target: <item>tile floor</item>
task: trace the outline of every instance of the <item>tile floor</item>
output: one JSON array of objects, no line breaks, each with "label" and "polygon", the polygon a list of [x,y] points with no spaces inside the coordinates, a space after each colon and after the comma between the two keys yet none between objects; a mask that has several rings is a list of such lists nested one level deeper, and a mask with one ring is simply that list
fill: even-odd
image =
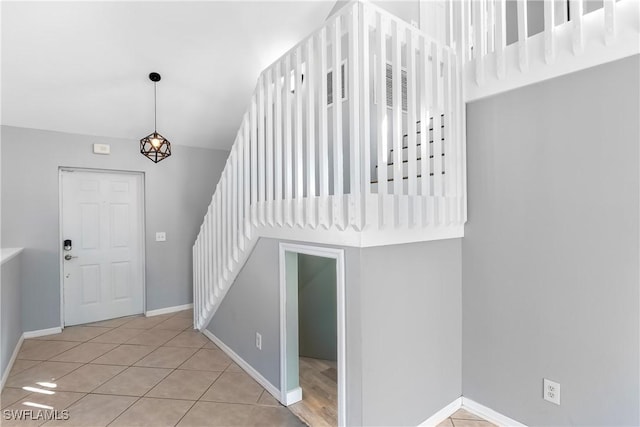
[{"label": "tile floor", "polygon": [[68,410],[69,420],[6,420],[3,412],[2,425],[86,427],[110,426],[300,426],[304,424],[245,373],[201,333],[192,331],[192,311],[187,311],[152,317],[137,316],[66,328],[59,334],[25,340],[0,398],[2,410],[32,410],[45,409]]},{"label": "tile floor", "polygon": [[438,425],[437,427],[493,427],[493,424],[463,409],[459,409],[450,417]]}]

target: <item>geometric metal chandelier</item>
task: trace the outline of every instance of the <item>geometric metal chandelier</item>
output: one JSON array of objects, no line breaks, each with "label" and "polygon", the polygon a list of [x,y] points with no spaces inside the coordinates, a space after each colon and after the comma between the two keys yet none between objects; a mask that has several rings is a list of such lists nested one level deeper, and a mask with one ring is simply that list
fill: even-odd
[{"label": "geometric metal chandelier", "polygon": [[171,155],[171,144],[167,139],[157,132],[157,107],[156,102],[157,94],[157,90],[156,86],[157,82],[161,80],[160,74],[153,72],[149,74],[149,78],[154,84],[154,132],[140,140],[140,152],[155,163],[157,163]]}]

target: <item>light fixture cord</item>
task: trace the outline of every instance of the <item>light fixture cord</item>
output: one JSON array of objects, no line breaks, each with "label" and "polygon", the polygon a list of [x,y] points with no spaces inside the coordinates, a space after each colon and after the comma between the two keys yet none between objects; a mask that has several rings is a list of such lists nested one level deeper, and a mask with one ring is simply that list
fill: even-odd
[{"label": "light fixture cord", "polygon": [[154,133],[157,133],[157,84],[158,83],[154,82]]}]

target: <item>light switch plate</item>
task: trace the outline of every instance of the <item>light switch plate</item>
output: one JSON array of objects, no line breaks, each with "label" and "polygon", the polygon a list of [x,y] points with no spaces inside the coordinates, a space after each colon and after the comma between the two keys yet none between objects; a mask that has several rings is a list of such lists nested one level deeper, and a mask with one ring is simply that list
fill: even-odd
[{"label": "light switch plate", "polygon": [[166,241],[166,232],[156,232],[156,241],[158,242],[162,242]]},{"label": "light switch plate", "polygon": [[101,154],[106,155],[110,154],[110,145],[108,144],[93,144],[93,152],[96,154]]}]

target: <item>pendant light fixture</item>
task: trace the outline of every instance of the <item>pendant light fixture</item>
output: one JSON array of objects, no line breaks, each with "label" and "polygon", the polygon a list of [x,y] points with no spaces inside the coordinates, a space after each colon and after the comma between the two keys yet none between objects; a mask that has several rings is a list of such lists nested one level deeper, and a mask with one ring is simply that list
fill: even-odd
[{"label": "pendant light fixture", "polygon": [[154,132],[140,140],[140,152],[155,163],[157,163],[171,155],[171,145],[169,141],[157,132],[157,82],[161,80],[160,74],[153,72],[149,74],[149,78],[154,84]]}]

